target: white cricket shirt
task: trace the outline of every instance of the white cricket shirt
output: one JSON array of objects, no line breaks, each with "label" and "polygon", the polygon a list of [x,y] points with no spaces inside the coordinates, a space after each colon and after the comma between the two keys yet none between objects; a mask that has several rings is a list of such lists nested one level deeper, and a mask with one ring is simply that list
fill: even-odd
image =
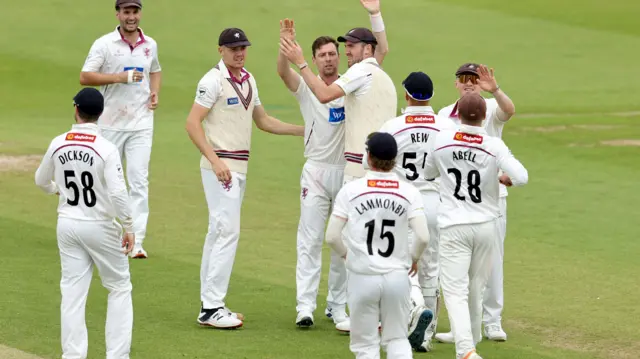
[{"label": "white cricket shirt", "polygon": [[326,104],[322,104],[313,93],[299,74],[299,85],[297,90],[293,93],[299,104],[305,125],[305,134],[304,138],[305,148],[305,158],[318,162],[335,165],[345,165],[344,152],[344,123],[345,119],[344,98],[339,98]]},{"label": "white cricket shirt", "polygon": [[127,230],[131,231],[132,221],[128,194],[118,150],[113,144],[98,134],[98,126],[94,124],[75,124],[70,131],[62,134],[53,139],[35,175],[35,183],[49,194],[60,192],[58,211],[59,217],[93,221],[106,221],[119,218]]},{"label": "white cricket shirt", "polygon": [[395,171],[399,178],[413,184],[421,191],[438,191],[439,178],[428,180],[424,176],[424,171],[426,160],[429,155],[428,149],[432,146],[437,133],[444,129],[452,129],[456,126],[448,119],[436,115],[430,106],[406,107],[403,115],[385,122],[379,132],[386,132],[394,136],[398,146]]},{"label": "white cricket shirt", "polygon": [[150,73],[160,72],[161,68],[158,58],[158,51],[157,44],[154,40],[139,29],[139,40],[134,44],[130,44],[119,32],[118,27],[113,31],[101,37],[94,42],[85,61],[82,72],[97,72],[107,74],[116,74],[133,68],[143,72],[144,76],[141,82],[126,84],[113,84],[101,86],[100,90],[104,97],[105,104],[103,114],[99,117],[98,125],[102,128],[107,128],[113,130],[129,131],[153,128],[153,121],[154,111],[148,108],[150,101]]},{"label": "white cricket shirt", "polygon": [[[220,60],[218,64],[204,75],[198,84],[194,102],[210,110],[203,122],[204,131],[217,156],[225,162],[231,171],[246,174],[248,169],[248,161],[250,156],[253,116],[254,107],[262,105],[258,93],[257,85],[253,76],[245,68],[241,70],[242,78],[238,79],[229,72],[224,62]],[[200,162],[201,168],[212,169],[209,162],[203,154]]]},{"label": "white cricket shirt", "polygon": [[499,217],[499,170],[504,171],[511,179],[514,186],[523,185],[528,181],[528,172],[519,161],[513,157],[508,148],[500,138],[488,135],[485,128],[461,125],[457,130],[443,130],[436,136],[431,153],[427,158],[425,173],[426,178],[433,178],[440,177],[440,192],[441,202],[438,215],[438,222],[440,229],[455,225],[481,223],[490,221]]},{"label": "white cricket shirt", "polygon": [[408,270],[412,263],[410,246],[408,238],[409,220],[418,216],[424,216],[422,197],[420,193],[414,186],[399,179],[394,172],[387,173],[367,171],[364,177],[348,183],[341,189],[337,195],[333,211],[333,215],[347,219],[345,240],[348,250],[346,260],[346,266],[351,272],[367,275],[378,275],[397,270]]},{"label": "white cricket shirt", "polygon": [[[493,137],[502,138],[502,134],[504,126],[506,123],[506,115],[499,107],[497,102],[494,98],[485,99],[486,105],[486,116],[483,125],[488,135]],[[446,117],[452,120],[457,126],[462,125],[458,115],[457,102],[441,109],[438,113],[439,116]],[[499,184],[500,193],[500,197],[504,197],[508,196],[508,192],[506,186]]]},{"label": "white cricket shirt", "polygon": [[345,158],[347,162],[345,169],[345,175],[357,178],[364,177],[365,171],[362,162],[365,150],[366,137],[371,133],[378,131],[386,121],[397,116],[397,95],[395,86],[389,75],[384,72],[374,58],[368,58],[351,66],[345,74],[334,83],[342,88],[345,93]]}]

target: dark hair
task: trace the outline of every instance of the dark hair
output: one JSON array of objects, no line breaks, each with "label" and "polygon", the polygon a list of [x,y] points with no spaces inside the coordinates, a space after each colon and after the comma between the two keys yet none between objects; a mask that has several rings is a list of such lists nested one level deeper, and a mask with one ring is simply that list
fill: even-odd
[{"label": "dark hair", "polygon": [[80,108],[76,107],[78,112],[78,116],[84,121],[87,122],[95,122],[99,119],[100,115],[89,115],[82,111]]},{"label": "dark hair", "polygon": [[334,38],[327,36],[321,36],[316,39],[312,44],[312,53],[314,58],[317,50],[321,47],[327,44],[331,43],[335,45],[337,51],[339,52],[339,44]]},{"label": "dark hair", "polygon": [[369,154],[369,157],[371,161],[371,166],[376,169],[381,171],[388,172],[392,171],[396,164],[396,160],[383,160],[376,158],[376,157]]}]

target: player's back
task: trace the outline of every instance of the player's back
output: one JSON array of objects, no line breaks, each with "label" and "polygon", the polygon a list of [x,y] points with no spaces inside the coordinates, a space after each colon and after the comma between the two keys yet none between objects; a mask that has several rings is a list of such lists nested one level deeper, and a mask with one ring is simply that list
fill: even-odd
[{"label": "player's back", "polygon": [[427,180],[424,175],[424,170],[429,150],[435,140],[437,134],[442,130],[455,128],[454,124],[449,119],[441,117],[435,114],[430,106],[422,107],[408,107],[403,115],[387,121],[380,131],[390,133],[395,139],[398,145],[398,154],[394,171],[399,178],[411,183],[420,191],[438,190],[439,179]]},{"label": "player's back", "polygon": [[[468,224],[488,222],[498,217],[499,208],[498,201],[499,194],[498,157],[508,155],[508,150],[500,138],[489,136],[484,128],[461,125],[458,130],[443,130],[436,137],[434,144],[433,160],[441,176],[440,185],[441,203],[438,216],[439,227],[444,228],[459,224]],[[427,177],[430,169],[427,168]]]},{"label": "player's back", "polygon": [[365,177],[356,180],[345,185],[342,190],[343,194],[339,196],[340,206],[346,210],[348,218],[347,227],[347,244],[348,250],[346,266],[349,270],[359,274],[370,275],[384,274],[397,270],[409,270],[411,263],[411,259],[408,239],[409,217],[417,210],[422,211],[422,208],[413,208],[421,205],[420,194],[414,186],[402,181],[392,172],[387,173],[377,172],[367,172]]},{"label": "player's back", "polygon": [[[55,138],[51,145],[51,154],[54,167],[54,180],[58,187],[60,194],[58,210],[59,216],[82,220],[111,220],[116,216],[109,194],[105,177],[105,162],[107,158],[117,152],[117,148],[110,142],[98,134],[96,125],[86,125],[75,125],[73,129]],[[117,170],[122,174],[121,166],[118,161]]]}]

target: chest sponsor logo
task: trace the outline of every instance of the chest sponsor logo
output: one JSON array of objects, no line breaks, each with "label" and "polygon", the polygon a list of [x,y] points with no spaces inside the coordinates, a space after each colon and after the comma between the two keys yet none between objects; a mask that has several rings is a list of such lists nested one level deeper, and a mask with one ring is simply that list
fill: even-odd
[{"label": "chest sponsor logo", "polygon": [[427,123],[431,124],[435,123],[435,117],[431,115],[410,115],[405,117],[405,123],[408,124],[423,124]]},{"label": "chest sponsor logo", "polygon": [[395,189],[399,188],[399,183],[398,181],[388,180],[369,180],[367,181],[367,185],[368,187],[377,188],[391,188]]},{"label": "chest sponsor logo", "polygon": [[237,97],[227,98],[227,105],[237,105],[239,102],[239,98]]},{"label": "chest sponsor logo", "polygon": [[94,135],[78,133],[68,133],[66,136],[65,140],[68,141],[90,142],[94,142],[96,138],[96,136]]},{"label": "chest sponsor logo", "polygon": [[340,123],[344,121],[345,119],[345,112],[344,107],[341,107],[337,108],[330,108],[329,113],[329,122],[332,123]]},{"label": "chest sponsor logo", "polygon": [[483,137],[479,135],[469,134],[461,132],[457,132],[454,136],[454,140],[475,144],[481,144],[483,141]]}]

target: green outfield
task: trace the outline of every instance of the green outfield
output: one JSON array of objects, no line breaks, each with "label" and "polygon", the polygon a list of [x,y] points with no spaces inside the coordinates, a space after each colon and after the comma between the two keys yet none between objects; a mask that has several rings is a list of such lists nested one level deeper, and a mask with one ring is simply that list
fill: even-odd
[{"label": "green outfield", "polygon": [[[504,328],[510,337],[507,343],[480,342],[478,349],[483,358],[510,359],[635,358],[640,349],[639,298],[638,183],[640,176],[640,86],[636,68],[640,54],[640,27],[636,24],[640,3],[627,0],[592,1],[576,0],[555,1],[383,0],[382,9],[391,48],[384,65],[400,92],[402,79],[411,71],[421,70],[430,74],[436,84],[434,106],[438,109],[456,100],[453,71],[463,62],[478,61],[495,68],[499,84],[515,102],[518,113],[504,129],[504,140],[529,171],[529,186],[510,190],[506,247]],[[246,66],[257,78],[261,100],[269,113],[287,122],[302,123],[295,101],[275,74],[280,18],[295,18],[298,38],[309,60],[311,40],[320,35],[339,36],[354,26],[369,26],[367,14],[356,0],[326,0],[322,2],[249,0],[243,2],[147,0],[141,27],[158,41],[163,77],[151,162],[149,230],[145,248],[151,256],[147,261],[131,261],[134,308],[134,336],[131,358],[249,358],[254,359],[349,358],[348,337],[338,333],[323,315],[326,279],[323,275],[315,328],[304,332],[295,327],[295,246],[299,207],[299,175],[304,162],[301,138],[271,136],[255,129],[242,220],[242,232],[227,305],[247,316],[244,328],[233,332],[198,328],[200,256],[207,225],[207,210],[200,178],[198,153],[183,128],[199,79],[218,61],[217,38],[224,26],[243,27],[252,43]],[[117,26],[111,0],[74,2],[48,1],[4,3],[0,26],[0,148],[0,344],[47,358],[60,358],[59,287],[60,266],[55,235],[57,197],[46,197],[34,184],[35,161],[29,155],[41,156],[54,136],[67,130],[73,122],[72,96],[79,90],[79,72],[92,41]],[[89,358],[104,358],[104,324],[107,293],[95,274],[86,312],[90,339]],[[418,358],[454,358],[453,346],[438,344],[432,353],[414,355]],[[440,330],[449,329],[444,313]]]}]

